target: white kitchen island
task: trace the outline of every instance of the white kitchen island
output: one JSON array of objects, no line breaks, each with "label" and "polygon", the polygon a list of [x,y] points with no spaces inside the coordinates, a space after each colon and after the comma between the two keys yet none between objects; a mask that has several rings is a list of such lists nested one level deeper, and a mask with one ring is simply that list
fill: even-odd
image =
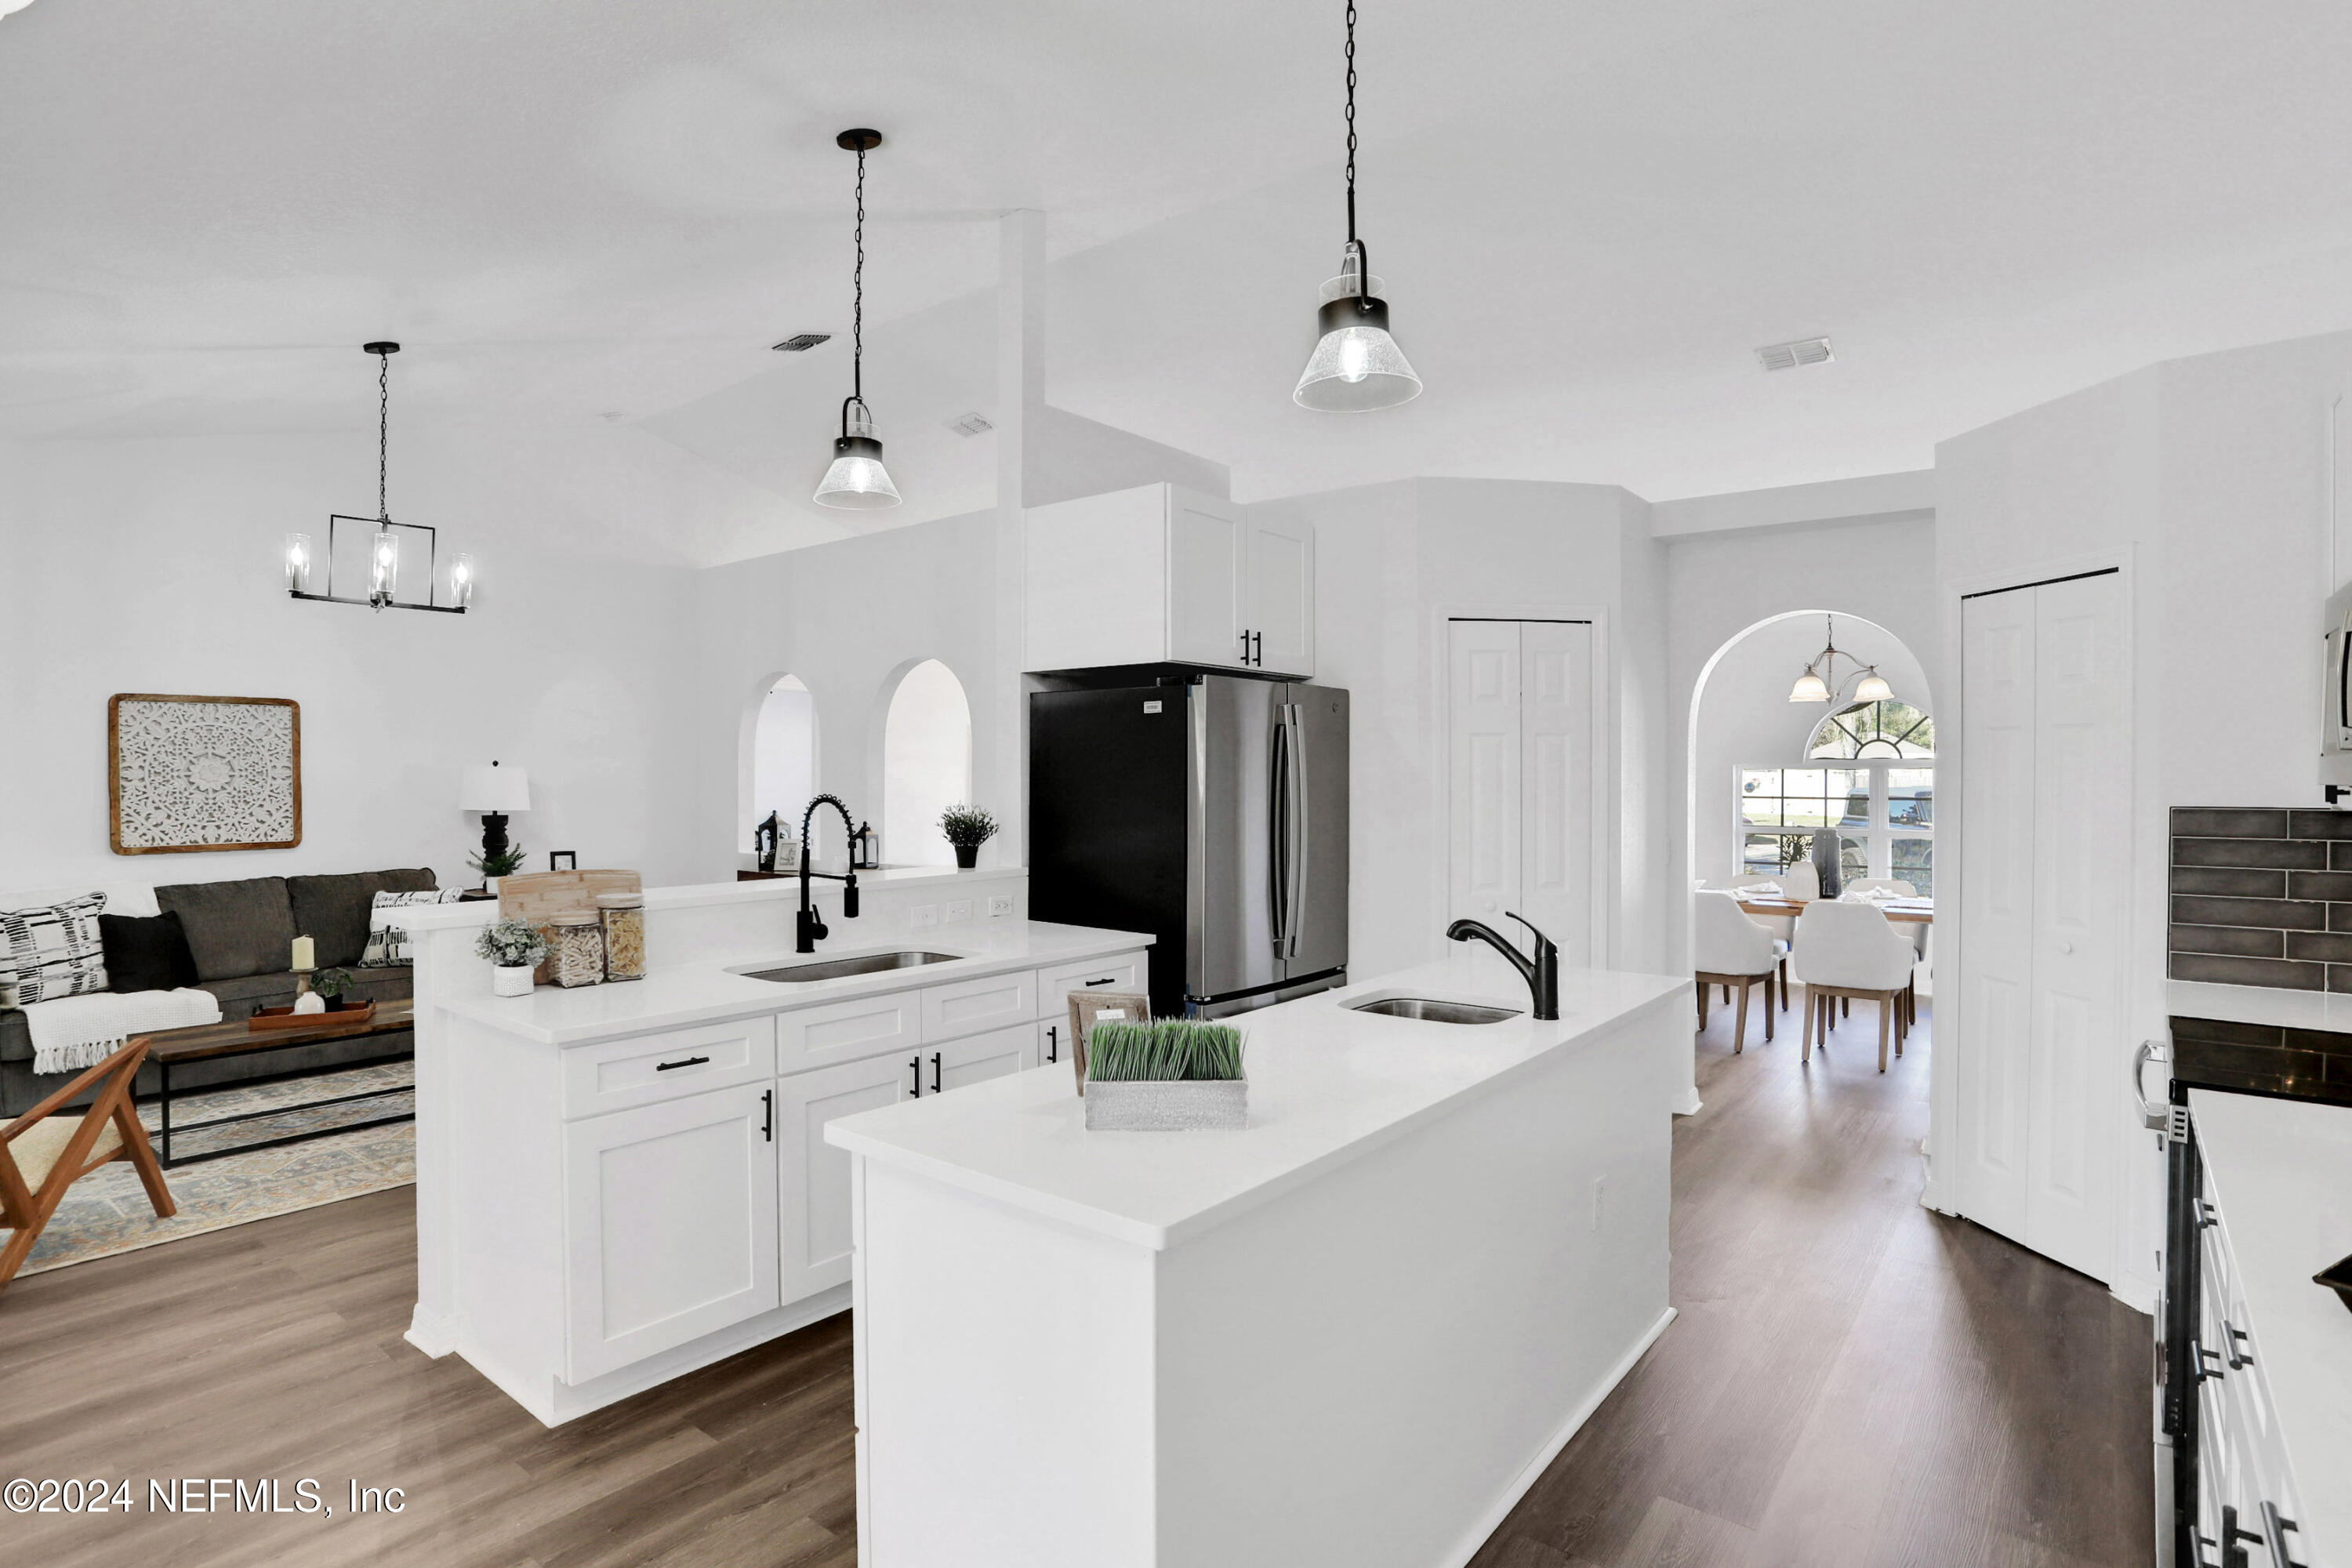
[{"label": "white kitchen island", "polygon": [[[860,1552],[866,1568],[1451,1568],[1464,1563],[1666,1323],[1670,1124],[1689,1074],[1688,979],[1576,970],[1563,974],[1560,1021],[1534,1022],[1519,978],[1486,949],[1460,948],[1442,963],[1246,1016],[1251,1125],[1243,1132],[1087,1133],[1069,1071],[1038,1070],[830,1122],[824,1137],[852,1154]],[[1484,1002],[1521,1010],[1502,1024],[1451,1025],[1364,1014],[1349,1004],[1397,994]]]}]

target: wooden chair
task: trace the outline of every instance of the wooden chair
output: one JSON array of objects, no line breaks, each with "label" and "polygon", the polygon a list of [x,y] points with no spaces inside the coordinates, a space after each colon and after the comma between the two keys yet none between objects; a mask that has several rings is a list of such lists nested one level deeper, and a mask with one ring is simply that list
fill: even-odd
[{"label": "wooden chair", "polygon": [[[0,1225],[13,1232],[0,1252],[0,1289],[16,1276],[71,1183],[117,1159],[128,1159],[133,1165],[158,1217],[170,1217],[177,1211],[131,1096],[135,1078],[149,1047],[149,1037],[138,1037],[104,1061],[79,1075],[0,1131]],[[89,1106],[69,1113],[59,1108],[95,1083],[102,1083]]]}]

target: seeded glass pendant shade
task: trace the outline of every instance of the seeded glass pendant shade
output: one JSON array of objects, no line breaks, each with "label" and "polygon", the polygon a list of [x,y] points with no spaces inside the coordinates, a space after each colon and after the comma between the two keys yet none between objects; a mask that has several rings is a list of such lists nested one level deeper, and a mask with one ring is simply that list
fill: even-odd
[{"label": "seeded glass pendant shade", "polygon": [[843,403],[840,436],[833,443],[833,459],[812,497],[817,504],[842,510],[879,510],[899,505],[902,500],[884,464],[882,446],[862,394],[862,339],[864,189],[866,153],[882,143],[881,133],[868,128],[841,132],[835,144],[856,154],[853,344],[853,392]]},{"label": "seeded glass pendant shade", "polygon": [[1378,295],[1380,279],[1372,278],[1367,289],[1353,248],[1343,260],[1343,273],[1324,285],[1325,300],[1318,314],[1320,337],[1294,391],[1294,400],[1303,407],[1329,412],[1361,412],[1396,406],[1421,393],[1423,385],[1388,329],[1388,306]]},{"label": "seeded glass pendant shade", "polygon": [[845,408],[845,433],[834,442],[835,458],[814,493],[814,500],[820,504],[845,510],[878,510],[898,505],[902,500],[884,465],[881,442],[875,435],[871,419],[862,405],[856,405],[855,414]]}]

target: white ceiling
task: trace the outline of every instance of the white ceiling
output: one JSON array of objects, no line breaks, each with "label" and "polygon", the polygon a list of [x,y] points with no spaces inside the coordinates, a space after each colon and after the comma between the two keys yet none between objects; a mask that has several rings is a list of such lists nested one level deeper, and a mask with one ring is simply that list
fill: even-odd
[{"label": "white ceiling", "polygon": [[[2351,8],[2323,0],[1790,4],[1367,0],[1361,28],[1364,231],[1427,394],[1407,408],[1368,417],[1307,415],[1287,399],[1339,244],[1336,5],[1107,5],[1076,0],[431,0],[331,7],[309,0],[42,0],[0,26],[0,437],[347,429],[371,422],[362,339],[397,336],[402,416],[457,420],[499,412],[648,429],[803,504],[847,376],[842,342],[788,361],[764,345],[801,329],[845,332],[848,157],[830,139],[851,122],[886,130],[869,180],[869,386],[912,521],[981,492],[982,447],[940,428],[989,396],[994,215],[1015,205],[1045,209],[1055,264],[1046,393],[1055,405],[1229,464],[1244,498],[1426,473],[1614,481],[1657,499],[1926,467],[1937,438],[2159,357],[2352,325]],[[1837,363],[1766,376],[1753,347],[1823,331]]]}]

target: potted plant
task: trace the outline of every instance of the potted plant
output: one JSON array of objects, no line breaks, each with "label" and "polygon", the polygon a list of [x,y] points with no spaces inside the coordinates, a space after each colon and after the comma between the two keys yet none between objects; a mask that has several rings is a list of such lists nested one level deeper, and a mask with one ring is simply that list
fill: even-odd
[{"label": "potted plant", "polygon": [[506,917],[487,927],[477,940],[476,952],[493,964],[493,991],[499,997],[529,995],[533,988],[533,972],[546,952],[546,941],[538,930],[519,918]]},{"label": "potted plant", "polygon": [[944,836],[954,849],[958,868],[967,869],[975,868],[979,847],[1000,829],[993,816],[985,809],[967,805],[954,805],[944,811],[940,819],[940,826]]},{"label": "potted plant", "polygon": [[335,967],[317,971],[310,979],[310,988],[322,998],[326,1011],[341,1011],[353,1005],[348,994],[355,983],[352,975],[345,969]]},{"label": "potted plant", "polygon": [[1165,1019],[1139,1023],[1097,1022],[1087,1032],[1084,1122],[1088,1130],[1154,1131],[1243,1130],[1247,1124],[1247,1081],[1244,1071],[1244,1038],[1231,1026],[1196,1020]]},{"label": "potted plant", "polygon": [[481,852],[468,858],[467,865],[482,876],[484,890],[494,893],[498,891],[501,879],[520,869],[525,860],[525,847],[518,843],[501,850]]}]

